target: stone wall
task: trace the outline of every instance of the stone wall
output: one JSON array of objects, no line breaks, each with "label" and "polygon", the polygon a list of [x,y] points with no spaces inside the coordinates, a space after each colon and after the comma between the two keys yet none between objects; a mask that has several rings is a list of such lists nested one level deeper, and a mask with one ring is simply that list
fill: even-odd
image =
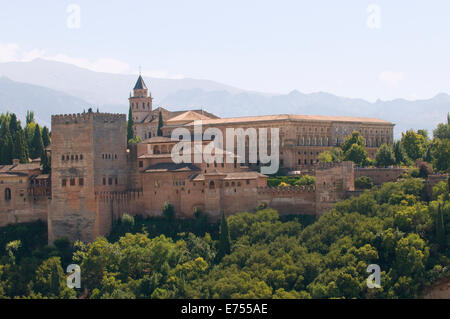
[{"label": "stone wall", "polygon": [[354,191],[354,166],[353,162],[343,162],[338,164],[332,163],[322,163],[317,166],[315,170],[316,184],[316,195],[315,199],[316,205],[316,214],[320,215],[332,208],[335,203],[345,198],[348,191]]},{"label": "stone wall", "polygon": [[299,186],[297,187],[270,187],[258,188],[258,204],[265,203],[269,207],[277,210],[280,215],[291,214],[316,214],[315,191],[315,187],[309,186]]},{"label": "stone wall", "polygon": [[355,179],[360,178],[358,177],[365,176],[370,177],[373,181],[375,185],[380,185],[387,182],[392,182],[397,180],[403,173],[407,171],[407,169],[394,167],[395,168],[364,168],[357,167],[355,170]]}]

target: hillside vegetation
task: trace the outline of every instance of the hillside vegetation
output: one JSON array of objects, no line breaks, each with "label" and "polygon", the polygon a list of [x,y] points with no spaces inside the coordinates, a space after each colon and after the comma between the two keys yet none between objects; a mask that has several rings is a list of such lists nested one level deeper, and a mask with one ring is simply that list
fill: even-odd
[{"label": "hillside vegetation", "polygon": [[[421,297],[423,289],[439,279],[449,277],[450,245],[450,205],[449,184],[442,182],[435,187],[434,199],[428,202],[423,199],[424,180],[416,178],[408,178],[395,183],[386,183],[381,187],[368,190],[362,195],[341,202],[315,222],[304,228],[297,219],[281,221],[276,211],[269,209],[237,214],[222,220],[218,229],[210,225],[213,236],[201,229],[201,223],[184,227],[180,222],[170,223],[178,231],[189,228],[195,232],[174,233],[167,221],[164,235],[149,234],[153,225],[164,226],[164,219],[143,222],[126,215],[114,231],[116,239],[99,238],[90,244],[76,243],[73,247],[63,238],[51,246],[37,245],[38,240],[26,240],[31,226],[35,234],[41,232],[36,225],[10,226],[1,230],[4,238],[8,239],[0,261],[0,296],[8,298],[18,297],[79,298],[412,298]],[[66,288],[64,267],[72,262],[81,266],[82,289],[73,290]],[[368,289],[366,283],[368,264],[378,264],[381,269],[381,289]],[[166,236],[170,232],[173,238]]]}]

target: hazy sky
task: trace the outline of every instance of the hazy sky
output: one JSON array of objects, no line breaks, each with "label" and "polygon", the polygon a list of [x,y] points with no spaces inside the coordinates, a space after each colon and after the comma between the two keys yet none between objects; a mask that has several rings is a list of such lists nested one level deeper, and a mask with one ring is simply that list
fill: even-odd
[{"label": "hazy sky", "polygon": [[440,92],[450,93],[450,1],[381,0],[373,1],[358,0],[300,1],[229,0],[225,1],[212,0],[158,1],[65,0],[13,1],[0,0],[0,62],[29,60],[40,57],[67,62],[99,71],[119,73],[136,73],[140,64],[145,75],[161,77],[188,77],[214,80],[245,89],[274,93],[286,93],[295,89],[305,93],[324,91],[343,96],[364,98],[368,100],[402,98],[413,99],[430,97]]}]

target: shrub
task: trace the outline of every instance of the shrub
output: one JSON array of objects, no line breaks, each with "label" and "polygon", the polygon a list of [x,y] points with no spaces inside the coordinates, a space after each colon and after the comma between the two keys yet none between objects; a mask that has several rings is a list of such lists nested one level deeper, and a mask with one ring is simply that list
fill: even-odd
[{"label": "shrub", "polygon": [[361,189],[371,189],[374,185],[373,181],[370,177],[366,176],[362,176],[358,178],[357,178],[354,183],[356,188]]}]

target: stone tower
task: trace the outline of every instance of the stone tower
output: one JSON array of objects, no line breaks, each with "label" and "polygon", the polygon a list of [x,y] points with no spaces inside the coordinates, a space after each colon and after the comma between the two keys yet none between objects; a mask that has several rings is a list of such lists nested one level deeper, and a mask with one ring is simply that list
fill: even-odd
[{"label": "stone tower", "polygon": [[126,139],[126,115],[89,112],[88,113],[68,115],[52,115],[52,156],[51,160],[52,174],[51,178],[52,200],[48,216],[48,234],[49,244],[59,237],[67,237],[71,240],[93,241],[98,236],[107,234],[110,230],[113,222],[121,212],[113,211],[113,205],[100,205],[98,197],[105,194],[117,194],[125,191],[127,187],[126,152],[127,148]]},{"label": "stone tower", "polygon": [[139,77],[134,87],[133,92],[133,96],[130,96],[129,101],[132,112],[133,120],[135,124],[142,123],[147,116],[151,113],[152,109],[152,101],[151,92],[149,96],[148,89],[141,75]]}]

